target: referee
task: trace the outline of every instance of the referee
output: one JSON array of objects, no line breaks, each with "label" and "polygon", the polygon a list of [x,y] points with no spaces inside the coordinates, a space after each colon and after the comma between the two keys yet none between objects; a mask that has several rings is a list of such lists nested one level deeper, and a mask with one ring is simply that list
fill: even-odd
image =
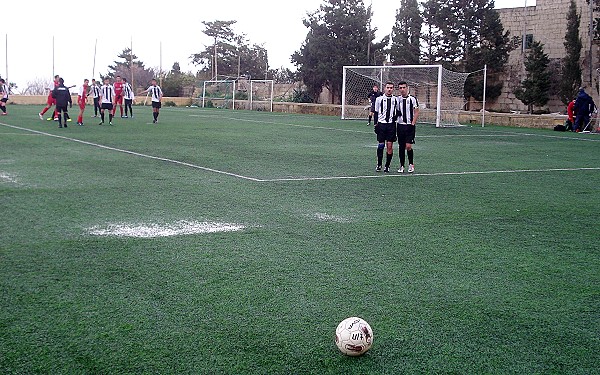
[{"label": "referee", "polygon": [[408,173],[414,173],[414,152],[412,146],[415,142],[415,135],[416,125],[419,114],[419,107],[418,100],[409,93],[407,82],[402,81],[397,85],[401,96],[397,97],[398,105],[397,134],[399,149],[400,167],[398,173],[404,173],[405,157],[405,150],[409,160]]},{"label": "referee", "polygon": [[392,95],[394,88],[394,84],[390,82],[385,83],[384,95],[376,98],[374,112],[374,130],[377,136],[378,145],[377,152],[377,163],[376,172],[380,172],[382,168],[383,155],[384,149],[387,149],[387,154],[384,172],[389,174],[389,168],[393,155],[393,144],[396,140],[396,126],[395,122],[398,108],[397,107],[398,102],[396,97]]}]

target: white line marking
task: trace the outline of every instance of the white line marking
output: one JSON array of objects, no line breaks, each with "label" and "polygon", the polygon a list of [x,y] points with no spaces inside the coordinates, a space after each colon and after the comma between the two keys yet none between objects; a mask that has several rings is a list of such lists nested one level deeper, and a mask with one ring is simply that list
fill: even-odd
[{"label": "white line marking", "polygon": [[132,151],[103,145],[77,139],[53,134],[35,130],[29,129],[7,124],[1,123],[0,124],[1,125],[16,129],[23,130],[39,134],[61,139],[79,143],[96,147],[109,150],[142,157],[176,164],[207,171],[253,181],[262,181],[258,179],[237,174],[200,166],[189,163],[171,159],[144,154]]},{"label": "white line marking", "polygon": [[[504,170],[480,171],[446,172],[405,174],[391,174],[387,175],[383,174],[373,175],[345,176],[338,176],[286,178],[263,179],[250,177],[206,167],[199,166],[193,164],[172,159],[164,158],[103,145],[77,139],[25,128],[2,123],[0,125],[16,129],[75,142],[100,148],[132,155],[171,163],[220,174],[256,182],[283,182],[306,181],[345,180],[363,179],[393,177],[422,176],[448,176],[465,175],[488,174],[515,173],[548,172],[587,171],[600,170],[600,167],[564,168],[534,169]],[[517,135],[520,133],[508,133]],[[331,130],[340,130],[338,129],[328,129]],[[570,139],[578,139],[576,138],[567,138]]]},{"label": "white line marking", "polygon": [[359,179],[380,178],[399,177],[422,176],[446,176],[469,175],[497,174],[508,173],[530,173],[537,172],[541,173],[546,172],[557,172],[580,171],[589,171],[600,170],[600,167],[583,167],[581,168],[561,168],[539,169],[500,170],[482,171],[445,172],[425,173],[401,174],[381,174],[373,175],[351,176],[339,176],[317,177],[288,178],[262,179],[258,182],[282,182],[305,181],[334,180],[348,180]]}]

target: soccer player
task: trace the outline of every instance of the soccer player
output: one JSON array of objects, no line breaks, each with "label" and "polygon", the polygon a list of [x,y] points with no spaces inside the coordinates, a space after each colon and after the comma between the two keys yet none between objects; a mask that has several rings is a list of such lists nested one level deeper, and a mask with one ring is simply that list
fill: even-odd
[{"label": "soccer player", "polygon": [[94,79],[92,79],[91,92],[91,94],[93,98],[94,112],[94,116],[91,117],[96,117],[98,116],[98,112],[100,109],[100,84]]},{"label": "soccer player", "polygon": [[6,103],[7,103],[9,95],[9,88],[4,79],[0,78],[0,97],[1,95],[0,104],[0,110],[2,111],[2,115],[7,115]]},{"label": "soccer player", "polygon": [[101,105],[100,111],[101,121],[98,125],[103,125],[105,118],[105,110],[108,110],[109,120],[109,125],[112,125],[114,102],[115,104],[115,92],[114,87],[110,84],[110,80],[107,76],[104,80],[104,85],[102,86],[100,91]]},{"label": "soccer player", "polygon": [[[55,75],[54,78],[54,83],[53,87],[48,87],[49,92],[47,100],[47,104],[43,110],[39,113],[39,116],[40,120],[43,120],[43,116],[50,108],[56,104],[56,102],[52,95],[54,88],[58,87],[59,83],[59,75]],[[54,113],[53,117],[47,119],[50,121],[53,119],[57,120],[56,117],[56,111],[54,111]]]},{"label": "soccer player", "polygon": [[59,128],[63,128],[61,113],[63,114],[65,122],[64,125],[65,129],[67,127],[68,113],[67,104],[72,108],[72,100],[69,88],[65,87],[63,78],[59,78],[58,85],[56,88],[54,88],[51,94],[55,101],[56,110],[59,124]]},{"label": "soccer player", "polygon": [[375,100],[380,96],[383,95],[381,91],[379,91],[379,85],[375,84],[371,93],[368,94],[367,98],[369,99],[370,103],[370,109],[368,119],[368,124],[366,125],[370,126],[371,124],[371,120],[375,111],[374,108],[375,104]]},{"label": "soccer player", "polygon": [[113,116],[115,115],[116,111],[116,105],[119,105],[121,118],[123,118],[123,85],[122,77],[118,74],[115,78],[114,88],[115,94],[115,106],[112,112]]},{"label": "soccer player", "polygon": [[128,110],[131,117],[132,118],[133,118],[133,114],[132,105],[134,98],[134,96],[131,85],[129,84],[125,78],[123,80],[124,83],[123,88],[123,94],[125,102],[125,118],[128,118]]},{"label": "soccer player", "polygon": [[77,121],[77,125],[81,126],[85,125],[83,123],[83,113],[84,113],[87,102],[87,98],[89,94],[89,81],[88,79],[84,79],[83,85],[79,87],[78,100],[78,104],[80,109]]},{"label": "soccer player", "polygon": [[387,82],[384,91],[384,95],[377,97],[374,109],[374,130],[377,135],[378,146],[377,151],[377,163],[376,172],[380,172],[382,168],[383,152],[387,148],[387,154],[384,172],[389,174],[389,167],[393,157],[393,144],[396,140],[396,124],[397,106],[398,102],[396,97],[393,96],[394,84],[391,82]]},{"label": "soccer player", "polygon": [[412,146],[415,142],[415,137],[416,125],[419,114],[419,107],[418,100],[409,93],[407,82],[402,81],[398,83],[398,88],[400,95],[397,99],[398,103],[397,134],[399,149],[400,166],[398,172],[403,174],[405,162],[405,150],[408,157],[409,164],[408,169],[408,173],[414,173],[414,152]]},{"label": "soccer player", "polygon": [[161,107],[161,102],[163,94],[161,88],[157,84],[156,79],[152,79],[150,87],[141,93],[151,93],[152,95],[153,120],[153,123],[157,123],[158,121],[159,112]]}]

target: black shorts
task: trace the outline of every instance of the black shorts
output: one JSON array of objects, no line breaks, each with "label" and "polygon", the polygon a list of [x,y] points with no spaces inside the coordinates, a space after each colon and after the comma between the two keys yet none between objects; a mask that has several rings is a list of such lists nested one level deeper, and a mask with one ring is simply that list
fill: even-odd
[{"label": "black shorts", "polygon": [[396,131],[396,127],[395,123],[378,123],[375,127],[374,131],[377,135],[377,140],[379,143],[388,142],[395,142],[397,138],[395,137],[397,136]]},{"label": "black shorts", "polygon": [[152,108],[161,108],[161,102],[158,102],[152,101]]},{"label": "black shorts", "polygon": [[113,108],[113,104],[111,103],[102,103],[101,105],[101,109],[106,110],[112,110]]},{"label": "black shorts", "polygon": [[398,124],[397,129],[398,144],[414,144],[415,142],[415,136],[416,126],[415,126],[408,124]]},{"label": "black shorts", "polygon": [[6,103],[8,100],[8,98],[4,98],[0,99],[1,102]]}]

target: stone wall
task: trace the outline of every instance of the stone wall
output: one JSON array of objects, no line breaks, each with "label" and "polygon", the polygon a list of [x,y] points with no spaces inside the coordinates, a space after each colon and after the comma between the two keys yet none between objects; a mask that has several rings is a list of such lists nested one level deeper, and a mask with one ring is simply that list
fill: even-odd
[{"label": "stone wall", "polygon": [[[537,0],[535,6],[500,9],[498,11],[505,30],[510,32],[511,40],[515,49],[511,52],[508,65],[505,72],[505,82],[502,95],[496,100],[488,102],[488,108],[503,111],[526,111],[527,109],[515,96],[513,92],[525,76],[524,61],[524,55],[522,47],[522,35],[533,35],[533,41],[538,41],[544,44],[544,50],[551,60],[551,67],[554,71],[551,92],[556,92],[560,81],[560,63],[565,54],[564,44],[567,24],[566,16],[571,0]],[[595,70],[598,66],[592,66],[592,77],[590,81],[590,72],[589,63],[592,58],[596,59],[599,55],[597,44],[592,47],[592,57],[590,53],[590,42],[588,25],[590,20],[589,7],[586,0],[576,0],[578,12],[581,16],[580,29],[580,36],[583,43],[581,65],[584,71],[582,84],[598,104],[598,94]],[[566,108],[557,95],[551,95],[551,100],[545,108],[540,108],[553,112],[564,112]]]},{"label": "stone wall", "polygon": [[[565,115],[534,115],[502,113],[492,113],[486,112],[486,124],[494,125],[551,129],[558,124],[563,124],[566,119]],[[273,112],[286,113],[311,114],[340,117],[341,119],[341,105],[300,103],[282,102],[273,102]],[[41,109],[46,103],[47,96],[26,96],[14,95],[10,97],[9,105],[39,105]],[[470,124],[474,126],[481,125],[482,120],[482,116],[481,112],[467,111],[461,111],[459,114],[459,121],[464,124]],[[178,106],[188,106],[192,104],[192,98],[170,97],[163,97],[163,104],[169,102],[173,102]],[[138,98],[138,103],[143,103],[143,99]],[[76,96],[72,98],[76,102]]]}]

